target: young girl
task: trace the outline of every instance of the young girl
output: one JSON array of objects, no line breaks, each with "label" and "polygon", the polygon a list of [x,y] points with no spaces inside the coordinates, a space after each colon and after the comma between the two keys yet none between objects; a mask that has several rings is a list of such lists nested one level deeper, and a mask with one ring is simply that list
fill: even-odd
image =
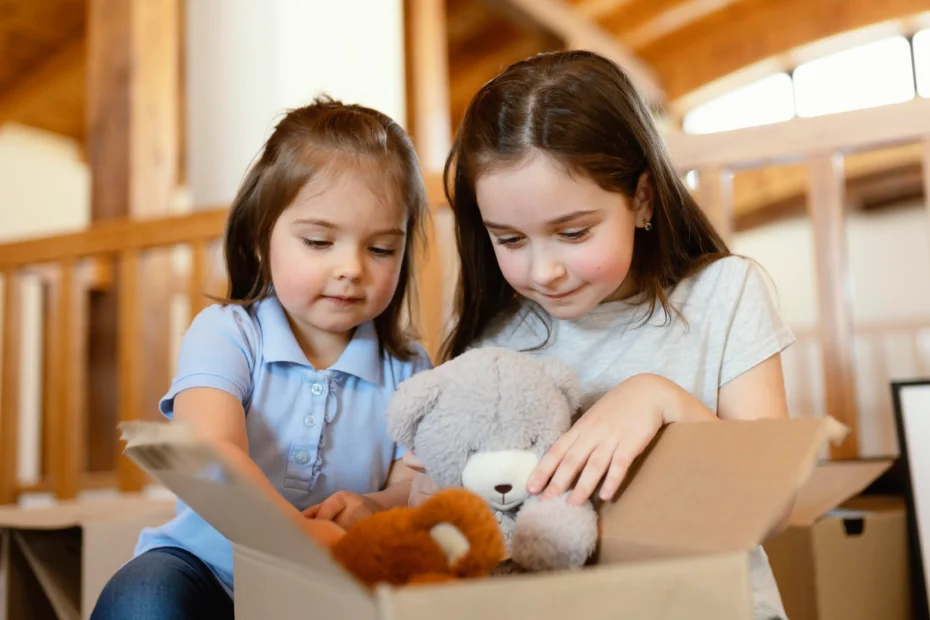
[{"label": "young girl", "polygon": [[[424,351],[410,342],[402,321],[413,287],[413,246],[426,211],[426,191],[411,141],[397,124],[374,110],[318,98],[312,105],[290,112],[277,126],[232,204],[224,243],[229,280],[228,303],[205,308],[194,320],[182,343],[176,378],[159,406],[165,416],[184,422],[238,463],[307,534],[326,546],[333,542],[347,525],[372,512],[407,502],[413,472],[400,463],[401,449],[388,438],[383,411],[397,384],[431,364]],[[98,600],[93,619],[232,618],[233,558],[230,542],[180,501],[176,517],[164,526],[142,532],[134,558],[113,577]]]},{"label": "young girl", "polygon": [[[605,499],[615,495],[630,465],[664,424],[679,421],[788,417],[779,353],[794,339],[779,315],[760,271],[750,261],[731,255],[675,172],[649,110],[624,73],[609,60],[585,51],[541,54],[513,65],[478,91],[467,111],[446,166],[447,191],[454,214],[462,271],[457,294],[457,320],[444,346],[444,360],[458,355],[470,347],[498,345],[563,359],[580,375],[585,413],[541,461],[528,484],[530,491],[552,496],[571,490],[570,501],[581,502],[597,491]],[[762,548],[755,550],[752,572],[757,618],[784,617],[784,609]]]}]

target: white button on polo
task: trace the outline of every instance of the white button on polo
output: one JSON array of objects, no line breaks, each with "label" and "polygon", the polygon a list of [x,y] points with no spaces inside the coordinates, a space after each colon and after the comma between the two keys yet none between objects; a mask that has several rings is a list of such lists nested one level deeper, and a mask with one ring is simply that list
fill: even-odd
[{"label": "white button on polo", "polygon": [[311,392],[313,395],[317,395],[317,396],[322,394],[324,390],[323,385],[319,383],[314,383],[311,388]]},{"label": "white button on polo", "polygon": [[309,427],[311,427],[315,425],[315,418],[311,415],[306,415],[304,419],[304,424]]},{"label": "white button on polo", "polygon": [[304,451],[298,451],[295,455],[295,460],[297,463],[302,465],[307,463],[309,460],[309,455]]}]

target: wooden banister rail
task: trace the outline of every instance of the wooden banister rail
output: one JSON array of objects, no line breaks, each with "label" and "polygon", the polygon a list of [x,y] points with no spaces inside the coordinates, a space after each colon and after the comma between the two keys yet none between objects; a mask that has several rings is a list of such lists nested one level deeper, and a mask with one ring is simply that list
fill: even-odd
[{"label": "wooden banister rail", "polygon": [[187,215],[172,216],[147,220],[123,220],[96,225],[84,231],[0,245],[0,272],[38,264],[62,261],[67,259],[76,260],[107,254],[115,254],[132,250],[137,251],[214,239],[222,235],[227,212],[225,208],[197,212]]},{"label": "wooden banister rail", "polygon": [[[3,304],[0,388],[0,504],[14,502],[22,490],[18,478],[20,387],[22,379],[22,295],[23,277],[37,274],[49,291],[43,333],[45,357],[41,394],[44,417],[42,427],[43,479],[38,488],[52,490],[59,499],[73,499],[81,489],[89,486],[85,470],[87,413],[87,310],[89,290],[101,279],[113,279],[111,264],[115,259],[118,300],[119,340],[117,344],[119,411],[119,421],[136,419],[148,404],[142,402],[142,387],[145,380],[145,353],[141,348],[144,314],[140,265],[146,253],[185,245],[191,249],[190,267],[184,288],[192,317],[206,305],[205,289],[209,246],[222,237],[228,209],[218,208],[189,214],[144,220],[121,220],[98,225],[84,231],[0,245]],[[118,456],[116,484],[123,491],[139,491],[145,482],[138,469]]]}]

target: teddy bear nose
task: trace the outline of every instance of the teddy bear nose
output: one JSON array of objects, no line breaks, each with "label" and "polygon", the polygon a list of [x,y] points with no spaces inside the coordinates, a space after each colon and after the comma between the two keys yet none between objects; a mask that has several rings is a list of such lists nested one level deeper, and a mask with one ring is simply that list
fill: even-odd
[{"label": "teddy bear nose", "polygon": [[505,494],[511,491],[513,487],[509,484],[501,484],[494,487],[498,493]]}]

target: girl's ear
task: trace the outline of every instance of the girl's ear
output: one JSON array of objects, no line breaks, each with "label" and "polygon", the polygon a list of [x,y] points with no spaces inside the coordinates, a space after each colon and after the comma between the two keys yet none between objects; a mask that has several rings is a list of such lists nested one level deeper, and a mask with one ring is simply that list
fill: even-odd
[{"label": "girl's ear", "polygon": [[388,432],[395,442],[404,446],[409,450],[414,450],[413,443],[417,428],[420,422],[435,406],[441,391],[440,367],[429,370],[423,371],[402,382],[398,387],[386,409]]},{"label": "girl's ear", "polygon": [[633,207],[635,218],[635,223],[637,227],[644,227],[646,222],[651,222],[653,215],[654,189],[651,177],[648,171],[644,171],[639,178],[633,199]]}]

